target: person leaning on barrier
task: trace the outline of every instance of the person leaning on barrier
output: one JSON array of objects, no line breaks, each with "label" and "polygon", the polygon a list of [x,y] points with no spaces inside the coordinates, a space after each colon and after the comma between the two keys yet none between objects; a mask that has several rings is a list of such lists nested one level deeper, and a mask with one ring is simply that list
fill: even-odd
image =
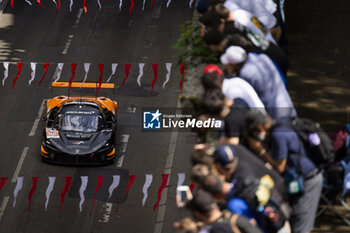
[{"label": "person leaning on barrier", "polygon": [[[261,233],[262,231],[257,227],[251,224],[248,219],[243,216],[235,215],[227,211],[221,211],[217,204],[213,198],[210,194],[202,190],[198,190],[194,195],[192,200],[188,203],[187,207],[191,210],[196,219],[200,220],[205,225],[202,227],[208,227],[206,232],[217,233],[221,232],[236,233],[240,232],[245,233]],[[222,231],[223,228],[226,231]]]},{"label": "person leaning on barrier", "polygon": [[275,192],[271,193],[271,188],[273,188],[273,180],[267,175],[261,179],[257,179],[253,176],[249,176],[236,178],[229,182],[225,182],[216,175],[214,174],[210,174],[201,181],[201,187],[206,191],[212,194],[217,201],[224,201],[228,210],[248,218],[252,224],[256,225],[258,223],[261,228],[268,232],[277,232],[280,230],[289,228],[289,224],[285,214],[281,208],[282,205],[287,207],[286,203],[281,202],[280,196]]},{"label": "person leaning on barrier", "polygon": [[205,92],[202,99],[201,104],[204,113],[216,119],[220,119],[224,120],[224,135],[220,139],[220,143],[239,144],[240,139],[243,135],[244,125],[244,120],[245,114],[249,108],[246,102],[242,99],[238,98],[234,100],[227,99],[220,89],[213,89]]},{"label": "person leaning on barrier", "polygon": [[194,166],[198,164],[203,164],[208,166],[208,167],[212,166],[214,161],[213,152],[210,148],[209,145],[204,144],[202,145],[206,145],[199,149],[194,149],[191,154],[191,162],[192,166]]},{"label": "person leaning on barrier", "polygon": [[210,174],[210,171],[208,166],[204,164],[196,164],[196,165],[192,167],[191,177],[191,181],[195,183],[200,185],[201,183],[205,178],[207,176]]},{"label": "person leaning on barrier", "polygon": [[306,233],[312,230],[322,189],[323,181],[322,175],[319,171],[316,166],[308,157],[303,143],[299,138],[297,132],[286,123],[277,123],[270,117],[255,110],[250,110],[246,116],[246,123],[248,135],[247,140],[248,146],[275,168],[279,172],[284,175],[286,182],[290,198],[290,202],[292,209],[291,224],[294,233]]},{"label": "person leaning on barrier", "polygon": [[227,182],[231,182],[234,178],[241,177],[253,176],[259,179],[267,174],[272,178],[278,191],[282,195],[284,200],[287,200],[286,189],[285,190],[284,180],[279,173],[272,169],[268,169],[264,164],[262,160],[258,158],[249,150],[245,146],[241,145],[234,145],[224,144],[216,147],[214,154],[214,161],[216,169],[219,173],[225,176]]},{"label": "person leaning on barrier", "polygon": [[283,75],[278,70],[275,65],[268,56],[261,54],[247,53],[243,48],[236,46],[232,46],[226,49],[224,56],[223,54],[220,59],[222,64],[225,65],[225,71],[228,76],[238,76],[248,82],[254,89],[265,106],[266,110],[270,115],[272,117],[277,120],[288,120],[296,117],[297,113],[285,85],[286,85]]},{"label": "person leaning on barrier", "polygon": [[238,99],[242,99],[247,104],[250,109],[254,108],[258,108],[264,113],[266,113],[265,107],[259,98],[258,94],[257,94],[252,86],[247,82],[239,77],[235,77],[223,78],[223,75],[220,69],[215,65],[207,65],[204,70],[204,74],[201,77],[201,82],[203,86],[206,91],[214,89],[221,89],[226,98],[231,100]]}]

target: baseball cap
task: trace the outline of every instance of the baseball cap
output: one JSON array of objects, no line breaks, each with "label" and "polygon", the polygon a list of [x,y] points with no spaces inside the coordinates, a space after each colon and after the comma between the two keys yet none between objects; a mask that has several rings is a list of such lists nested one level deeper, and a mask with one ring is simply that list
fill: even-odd
[{"label": "baseball cap", "polygon": [[227,48],[224,54],[220,57],[221,63],[225,65],[230,64],[238,64],[243,62],[246,60],[247,54],[245,50],[241,47],[237,46],[231,46]]},{"label": "baseball cap", "polygon": [[215,74],[221,75],[223,74],[221,70],[218,66],[212,64],[208,64],[210,65],[207,65],[204,69],[203,73],[217,73]]},{"label": "baseball cap", "polygon": [[230,164],[232,164],[238,160],[235,150],[232,145],[226,144],[222,145],[217,146],[214,153],[214,159],[215,163],[218,163],[224,166],[226,166]]}]

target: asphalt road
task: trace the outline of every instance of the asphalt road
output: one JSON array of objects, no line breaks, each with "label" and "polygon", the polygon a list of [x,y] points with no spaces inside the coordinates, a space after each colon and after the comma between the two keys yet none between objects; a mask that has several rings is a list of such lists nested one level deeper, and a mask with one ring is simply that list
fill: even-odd
[{"label": "asphalt road", "polygon": [[[83,13],[82,2],[74,2],[71,13],[69,10],[69,1],[62,1],[59,14],[52,1],[42,1],[43,8],[33,1],[33,6],[28,5],[25,1],[15,0],[13,9],[9,2],[0,18],[0,78],[2,83],[4,71],[3,62],[11,62],[8,77],[0,87],[0,177],[9,177],[0,194],[0,233],[22,232],[31,233],[43,232],[47,233],[78,232],[151,232],[172,232],[172,222],[184,213],[175,208],[174,201],[175,191],[178,180],[178,174],[189,170],[188,154],[194,142],[193,134],[175,131],[161,132],[142,132],[141,127],[142,108],[147,107],[155,108],[176,107],[179,90],[180,73],[173,57],[175,52],[171,47],[179,36],[178,28],[180,23],[191,18],[193,10],[189,8],[187,1],[173,1],[167,9],[165,0],[157,0],[151,9],[152,1],[147,1],[143,12],[141,0],[136,3],[130,16],[129,11],[130,2],[125,0],[119,13],[119,1],[108,1],[108,15],[106,9],[107,1],[101,1],[102,9],[99,9],[96,1],[87,1],[87,16]],[[98,64],[105,64],[103,78],[105,82],[111,73],[111,63],[118,63],[117,69],[111,80],[119,88],[124,77],[124,64],[132,64],[129,77],[120,90],[102,90],[99,95],[109,97],[118,101],[118,159],[111,165],[100,167],[72,167],[51,165],[41,162],[40,157],[41,132],[44,126],[42,107],[46,99],[63,94],[67,94],[67,89],[50,88],[51,83],[57,74],[57,63],[64,63],[60,81],[68,81],[71,76],[70,63],[78,63],[74,81],[82,81],[84,77],[84,63],[91,63],[87,82],[97,82],[99,75]],[[162,182],[162,174],[170,174],[167,186],[162,193],[162,198],[156,211],[152,210],[157,201],[158,189]],[[148,199],[143,207],[142,202],[144,195],[142,191],[146,174],[152,174],[153,181],[148,190]],[[82,211],[79,209],[80,197],[81,176],[88,176],[88,181]],[[152,63],[159,63],[158,76],[152,97],[150,93],[153,78]],[[114,175],[120,175],[120,184],[114,191],[112,197],[108,199],[109,189]],[[55,182],[46,211],[45,206],[49,177],[55,177]],[[163,90],[162,86],[167,72],[165,66],[166,62],[173,63],[170,81]],[[139,72],[137,63],[145,63],[144,74],[139,88],[136,81]],[[23,186],[18,193],[14,207],[14,194],[18,176],[23,178]],[[37,62],[35,80],[28,86],[31,75],[30,62]],[[13,83],[17,73],[16,62],[23,62],[23,68],[14,88]],[[128,175],[136,175],[135,181],[127,193],[123,195],[129,180]],[[95,95],[93,90],[74,90],[72,94],[85,95]],[[66,195],[64,196],[65,177],[72,177],[72,183]],[[50,62],[46,77],[39,87],[39,81],[44,74],[43,62]],[[32,177],[39,178],[30,203],[29,198],[33,183]],[[95,193],[98,176],[104,176],[101,188]],[[93,206],[93,195],[96,194],[96,201]],[[188,175],[184,183],[189,184]],[[117,202],[120,202],[117,214]]]}]

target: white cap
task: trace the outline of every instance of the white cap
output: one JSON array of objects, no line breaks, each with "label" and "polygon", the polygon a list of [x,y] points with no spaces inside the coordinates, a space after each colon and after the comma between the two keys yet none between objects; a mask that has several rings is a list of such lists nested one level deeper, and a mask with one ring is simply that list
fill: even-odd
[{"label": "white cap", "polygon": [[238,64],[243,62],[246,60],[247,54],[245,50],[241,47],[237,46],[230,46],[230,47],[226,49],[225,53],[220,57],[221,62],[223,65],[232,64]]}]

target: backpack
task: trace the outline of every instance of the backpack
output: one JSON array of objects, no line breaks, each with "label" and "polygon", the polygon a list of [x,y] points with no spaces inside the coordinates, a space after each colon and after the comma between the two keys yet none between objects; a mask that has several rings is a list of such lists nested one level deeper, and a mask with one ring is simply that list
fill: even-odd
[{"label": "backpack", "polygon": [[318,123],[306,118],[301,118],[297,117],[290,122],[277,123],[277,124],[273,126],[272,130],[280,126],[286,126],[292,128],[297,134],[299,138],[303,144],[306,150],[308,158],[313,162],[316,166],[321,167],[334,161],[335,155],[333,143],[331,140]]},{"label": "backpack", "polygon": [[305,148],[307,152],[307,156],[313,161],[316,166],[321,166],[330,163],[334,162],[335,154],[333,144],[331,140],[318,123],[306,118],[299,118],[297,117],[290,122],[290,126],[296,131],[299,137],[303,143]]}]

